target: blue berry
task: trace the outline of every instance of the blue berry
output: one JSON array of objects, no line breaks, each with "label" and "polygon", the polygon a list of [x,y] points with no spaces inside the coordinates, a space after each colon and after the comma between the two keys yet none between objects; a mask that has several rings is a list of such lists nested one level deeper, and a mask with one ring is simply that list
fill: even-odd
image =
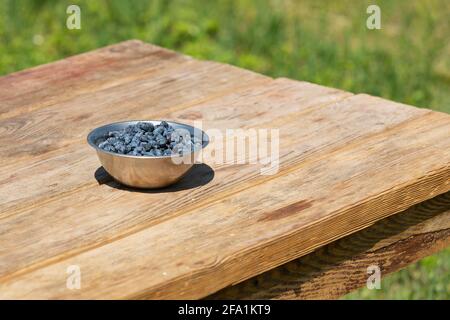
[{"label": "blue berry", "polygon": [[161,135],[164,131],[164,127],[158,126],[154,129],[153,134],[157,136],[157,135]]},{"label": "blue berry", "polygon": [[166,121],[162,121],[159,125],[154,125],[149,122],[140,122],[134,125],[129,125],[123,130],[107,132],[104,136],[104,140],[97,145],[102,149],[106,151],[136,156],[169,156],[173,154],[180,154],[191,152],[197,148],[201,148],[202,143],[201,139],[194,137],[184,131],[175,129],[171,126]]},{"label": "blue berry", "polygon": [[160,147],[165,146],[167,142],[166,138],[165,138],[162,136],[158,138],[157,141],[157,142]]},{"label": "blue berry", "polygon": [[155,154],[153,150],[149,150],[151,151],[145,152],[144,151],[143,155],[148,156],[155,156]]},{"label": "blue berry", "polygon": [[152,123],[145,122],[141,122],[136,125],[142,130],[148,132],[152,132],[154,129],[154,127]]}]

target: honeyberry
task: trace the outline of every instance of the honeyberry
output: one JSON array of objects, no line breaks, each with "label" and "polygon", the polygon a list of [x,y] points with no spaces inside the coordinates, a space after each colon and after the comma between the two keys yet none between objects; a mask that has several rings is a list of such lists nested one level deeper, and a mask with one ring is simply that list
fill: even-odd
[{"label": "honeyberry", "polygon": [[154,125],[149,122],[139,122],[136,124],[127,126],[125,129],[117,131],[111,131],[105,134],[104,139],[98,146],[103,150],[116,153],[137,156],[168,156],[177,154],[179,155],[191,152],[196,148],[200,148],[202,144],[201,139],[190,135],[190,133],[183,130],[173,128],[170,124],[162,120],[160,124]]}]

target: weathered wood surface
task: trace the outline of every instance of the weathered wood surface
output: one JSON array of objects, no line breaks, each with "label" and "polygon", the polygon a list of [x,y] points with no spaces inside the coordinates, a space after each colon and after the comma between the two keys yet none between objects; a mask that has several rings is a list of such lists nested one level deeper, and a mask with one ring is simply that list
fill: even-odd
[{"label": "weathered wood surface", "polygon": [[[362,94],[357,95],[304,82],[270,78],[223,64],[199,61],[136,40],[120,44],[0,78],[0,166],[0,298],[200,298],[302,256],[323,245],[362,229],[379,220],[450,189],[450,116],[400,104]],[[280,128],[280,169],[276,175],[260,175],[261,165],[206,164],[191,174],[190,179],[168,190],[139,192],[122,188],[98,170],[99,163],[94,152],[85,144],[85,137],[92,128],[105,123],[129,119],[162,119],[184,122],[203,120],[203,129]],[[82,273],[82,290],[66,289],[66,267],[74,264],[80,266]]]},{"label": "weathered wood surface", "polygon": [[[335,299],[365,285],[369,276],[367,268],[371,266],[378,266],[383,277],[404,267],[420,259],[425,256],[430,255],[450,245],[450,191],[405,210],[405,211],[379,221],[372,226],[327,245],[307,255],[259,275],[234,286],[228,287],[206,298],[209,299]],[[384,290],[382,282],[380,290]]]}]

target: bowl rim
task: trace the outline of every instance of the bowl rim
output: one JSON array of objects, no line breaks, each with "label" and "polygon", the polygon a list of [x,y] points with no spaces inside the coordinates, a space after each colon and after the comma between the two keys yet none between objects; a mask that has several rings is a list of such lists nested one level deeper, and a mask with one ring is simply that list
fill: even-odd
[{"label": "bowl rim", "polygon": [[[183,123],[173,121],[169,120],[131,120],[119,121],[106,124],[95,128],[91,130],[87,136],[87,140],[88,144],[98,152],[100,152],[114,156],[129,158],[142,159],[158,159],[179,157],[181,158],[199,151],[205,148],[210,142],[209,137],[204,131],[197,128],[193,126]],[[122,154],[103,150],[93,141],[93,137],[96,132],[101,129],[112,125],[129,123],[144,122],[161,122],[164,121],[170,124],[174,124],[182,126],[188,127],[201,131],[202,135],[202,148],[188,152],[181,155],[177,154],[166,155],[160,156],[148,156],[146,155],[138,156]]]}]

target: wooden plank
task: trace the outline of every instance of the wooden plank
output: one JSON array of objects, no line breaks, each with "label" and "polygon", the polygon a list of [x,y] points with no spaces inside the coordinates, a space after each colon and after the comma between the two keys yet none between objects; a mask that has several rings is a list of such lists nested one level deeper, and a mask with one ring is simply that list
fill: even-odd
[{"label": "wooden plank", "polygon": [[[243,179],[258,175],[260,166],[250,166],[238,172],[223,168],[216,171],[216,182],[198,190],[187,190],[169,194],[163,199],[157,194],[128,194],[105,185],[99,190],[97,182],[93,178],[93,173],[98,166],[98,160],[90,150],[83,150],[72,156],[80,155],[79,159],[70,169],[78,174],[73,180],[66,181],[60,186],[60,182],[67,173],[67,168],[60,165],[68,160],[63,155],[52,161],[46,161],[40,166],[33,166],[2,185],[6,196],[3,207],[3,251],[5,261],[10,261],[7,270],[16,269],[19,262],[24,265],[30,265],[30,259],[41,259],[50,257],[56,253],[60,253],[80,247],[96,245],[98,241],[104,241],[105,237],[118,236],[138,227],[143,223],[166,217],[175,207],[181,210],[193,204],[191,198],[197,198],[196,203],[209,198],[220,191],[226,191]],[[331,102],[338,98],[348,96],[346,93],[318,86],[287,81],[281,81],[272,87],[268,92],[283,92],[281,87],[286,86],[292,89],[305,88],[304,92],[297,90],[293,91],[299,96],[310,97],[311,101],[303,102],[303,108],[312,107],[325,101]],[[77,229],[82,237],[67,237],[71,224],[66,224],[77,211]],[[39,189],[27,185],[31,174],[37,177],[37,181],[45,181],[46,185]],[[38,245],[41,250],[36,251],[36,256],[10,249],[17,248],[18,240],[25,252],[34,251],[30,246]],[[106,212],[102,219],[92,220],[92,212],[98,210]],[[352,138],[353,133],[347,129],[343,130],[335,128],[344,134],[341,138],[348,140]],[[109,201],[112,211],[97,207],[97,203],[103,205],[105,201]],[[29,236],[23,237],[12,230],[27,230],[27,235],[32,235],[33,241]],[[14,203],[19,203],[6,211],[9,199],[15,199]],[[310,94],[321,92],[321,99],[312,99]],[[305,153],[314,151],[311,145],[298,152]],[[28,217],[32,217],[37,222],[31,226],[26,222]],[[204,112],[211,112],[210,104],[204,103]],[[232,123],[227,124],[239,125],[240,118],[233,118]],[[328,139],[322,142],[318,147],[323,147],[332,140]],[[51,225],[53,230],[42,227],[44,222]],[[14,188],[18,190],[28,190],[24,193],[11,192]],[[231,108],[227,114],[231,118],[235,111]],[[248,116],[252,111],[246,108],[242,108]],[[305,117],[305,121],[314,121],[314,117]],[[89,180],[89,188],[85,190],[83,185]],[[152,211],[147,210],[152,202],[155,206]],[[61,191],[66,191],[63,197],[57,197]],[[25,212],[19,211],[17,206],[26,208]],[[255,95],[262,89],[252,89]],[[86,160],[86,154],[90,155],[88,164]],[[70,190],[64,190],[68,186],[72,185]],[[48,231],[53,237],[46,237]],[[297,109],[295,104],[289,108]],[[2,269],[2,275],[8,272]],[[295,129],[296,125],[291,127],[291,131]],[[222,100],[217,99],[216,105]],[[124,203],[134,203],[130,206]],[[42,250],[46,246],[49,250]],[[266,121],[271,119],[266,116]],[[52,182],[58,184],[53,186]],[[286,102],[286,97],[282,101]],[[28,202],[23,203],[28,198]]]},{"label": "wooden plank", "polygon": [[191,60],[191,58],[172,51],[136,40],[131,40],[68,58],[52,63],[39,66],[0,77],[0,119],[10,118],[17,115],[26,114],[31,111],[73,99],[79,95],[113,87],[125,82],[148,76],[155,71]]},{"label": "wooden plank", "polygon": [[[204,121],[205,127],[214,127],[223,130],[227,128],[262,128],[283,126],[284,135],[282,140],[281,157],[297,157],[302,154],[300,160],[312,152],[328,147],[335,147],[362,135],[379,131],[408,118],[427,111],[407,108],[398,104],[388,104],[375,98],[365,99],[363,95],[349,101],[348,106],[333,103],[350,95],[341,91],[309,84],[280,79],[271,84],[218,98],[173,113],[171,108],[154,108],[145,108],[143,118],[169,118],[184,122],[190,121],[193,115]],[[17,164],[17,157],[12,157],[10,166],[5,166],[4,175],[0,174],[0,187],[7,195],[0,206],[4,215],[8,215],[7,208],[18,204],[25,208],[28,204],[27,200],[37,203],[37,194],[49,196],[78,187],[81,182],[85,186],[87,179],[93,186],[96,182],[89,178],[98,162],[86,145],[81,146],[74,141],[84,141],[84,135],[68,130],[66,135],[61,135],[65,130],[59,120],[65,115],[58,118],[54,116],[48,120],[49,125],[36,125],[36,134],[29,135],[24,131],[21,144],[27,144],[36,153],[44,153],[43,157],[36,156],[33,163]],[[45,152],[38,142],[39,137],[45,139],[56,139],[58,129],[60,133],[62,142],[58,150]],[[100,114],[98,119],[94,116],[79,122],[80,130],[86,134],[93,126],[98,125],[102,118]],[[278,93],[278,100],[259,106],[259,117],[251,119],[257,100]],[[297,132],[302,135],[302,142],[296,150],[292,150],[290,143],[294,143],[293,139],[298,139],[289,132]],[[45,182],[37,188],[27,182],[31,175],[36,176],[37,183]],[[331,135],[323,136],[317,134],[322,130],[334,130],[337,139]],[[81,176],[74,176],[75,181],[69,180],[72,176],[66,174],[67,166]],[[329,113],[337,113],[334,122],[324,121]],[[296,117],[301,116],[305,126],[299,128]],[[20,147],[15,152],[26,154],[27,147]],[[80,105],[75,101],[72,113],[80,109]],[[328,108],[316,108],[324,104],[329,104]],[[11,191],[15,189],[27,191],[20,193]],[[52,145],[55,150],[58,146],[56,140]],[[253,172],[259,172],[259,168],[252,167]],[[54,130],[44,129],[54,125]],[[315,113],[307,112],[315,107]],[[239,100],[240,96],[245,97],[244,101]],[[7,138],[12,139],[14,131]],[[233,105],[242,106],[237,110]],[[288,163],[283,161],[282,166]],[[59,183],[64,179],[64,184]],[[11,150],[14,146],[8,146]],[[80,179],[84,172],[84,177]]]},{"label": "wooden plank", "polygon": [[[234,286],[228,287],[206,298],[209,299],[336,299],[356,289],[366,285],[368,277],[367,268],[374,265],[379,267],[383,277],[402,268],[424,257],[432,254],[450,245],[450,194],[448,192],[409,208],[403,212],[377,222],[372,226],[323,247],[305,256],[257,276]],[[381,290],[385,289],[381,282]]]},{"label": "wooden plank", "polygon": [[[3,156],[0,160],[1,165],[14,164],[22,160],[30,164],[30,155],[35,160],[40,159],[34,157],[52,152],[52,156],[61,154],[66,146],[84,141],[87,134],[91,128],[109,122],[118,121],[135,117],[140,118],[153,113],[157,110],[162,110],[166,113],[174,108],[183,108],[187,105],[207,99],[211,96],[220,95],[241,87],[250,86],[267,81],[266,77],[221,64],[196,61],[192,60],[168,69],[162,69],[157,73],[142,79],[136,79],[111,88],[101,89],[92,93],[84,94],[63,102],[10,118],[0,120],[0,151]],[[21,141],[20,145],[9,143],[15,140]],[[72,127],[75,122],[78,128]]]},{"label": "wooden plank", "polygon": [[[187,189],[165,195],[163,200],[159,194],[136,193],[132,194],[104,185],[99,188],[92,176],[98,165],[95,155],[86,150],[80,150],[78,159],[70,170],[78,173],[73,180],[66,180],[61,187],[60,182],[68,170],[60,165],[68,160],[62,156],[49,163],[45,161],[42,166],[33,166],[3,185],[4,190],[27,190],[26,193],[10,192],[3,208],[3,249],[0,253],[4,260],[11,262],[0,269],[1,276],[10,276],[11,271],[24,267],[33,268],[59,258],[60,254],[74,253],[127,234],[143,228],[143,224],[154,224],[207,203],[216,198],[221,198],[245,189],[253,184],[261,183],[268,178],[260,175],[261,165],[236,166],[232,164],[217,166],[213,164],[215,179],[205,186],[193,190]],[[213,123],[221,129],[239,127],[263,128],[279,123],[283,124],[280,149],[282,160],[280,174],[316,153],[326,153],[364,135],[379,132],[412,117],[421,115],[429,111],[415,109],[362,95],[344,99],[349,96],[344,92],[315,85],[280,79],[268,85],[248,89],[241,93],[236,93],[200,104],[176,113],[175,120],[182,120],[193,114],[201,115],[206,127]],[[260,116],[257,121],[249,117],[253,114],[252,105],[261,98],[278,93],[278,99],[259,107]],[[28,177],[33,174],[47,184],[41,188],[27,187]],[[335,113],[338,107],[340,111],[333,122],[317,121]],[[72,224],[68,223],[73,217],[77,222],[77,234],[71,234]],[[104,212],[101,219],[92,219],[92,212]],[[301,113],[303,126],[299,128],[296,118]],[[18,203],[8,209],[7,199],[16,199],[11,203]],[[278,116],[263,110],[280,110]],[[32,217],[36,222],[32,225],[28,224],[27,217]],[[320,131],[328,131],[329,135],[317,137]],[[293,152],[291,146],[296,143],[300,146]],[[88,164],[85,154],[92,155]],[[13,230],[25,230],[20,235]],[[204,175],[211,175],[210,171],[203,171]],[[239,106],[239,110],[234,109],[235,104]],[[338,104],[334,101],[347,102]]]},{"label": "wooden plank", "polygon": [[[212,203],[152,225],[146,225],[145,229],[114,241],[106,241],[99,246],[74,256],[61,257],[45,266],[2,281],[2,297],[66,297],[141,298],[202,297],[235,282],[241,281],[305,254],[324,244],[361,229],[384,217],[403,210],[411,204],[447,191],[449,187],[449,168],[441,164],[449,162],[450,156],[447,136],[450,123],[448,117],[435,113],[430,113],[363,139],[358,139],[337,150],[300,163],[283,175],[221,198],[216,198]],[[66,266],[73,264],[81,266],[85,286],[75,293],[64,288]],[[360,177],[371,176],[370,186]],[[387,174],[386,169],[396,168]]]},{"label": "wooden plank", "polygon": [[[85,136],[91,128],[102,122],[104,117],[100,114],[78,122],[79,128],[84,134],[74,133],[70,126],[67,131],[59,121],[66,115],[54,116],[42,125],[36,125],[35,129],[38,133],[30,135],[24,132],[21,138],[22,145],[28,145],[35,152],[44,154],[35,158],[34,162],[17,163],[17,157],[10,153],[12,162],[0,176],[0,192],[4,190],[5,196],[0,206],[2,212],[0,216],[9,215],[9,208],[18,209],[17,204],[21,207],[27,207],[31,201],[36,204],[39,196],[51,197],[62,192],[68,192],[87,183],[94,188],[98,183],[91,177],[97,166],[99,161],[84,142]],[[286,115],[291,121],[296,114],[325,104],[331,104],[351,95],[345,92],[305,83],[301,84],[293,81],[281,80],[269,84],[247,89],[239,94],[239,90],[228,96],[215,98],[191,107],[187,107],[178,112],[177,105],[161,109],[158,104],[153,108],[129,112],[142,112],[142,118],[168,118],[184,122],[191,122],[187,118],[195,114],[204,120],[205,127],[212,124],[223,131],[227,128],[263,128],[269,125],[279,125],[273,121],[286,122]],[[286,95],[280,96],[279,101],[275,101],[260,108],[261,110],[280,109],[279,115],[268,112],[252,120],[254,110],[250,108],[256,100],[266,95],[280,92]],[[52,148],[57,150],[47,152],[41,151],[43,147],[38,143],[39,137],[56,140],[59,135],[63,141],[58,149],[58,142],[52,143]],[[322,140],[316,140],[316,146],[312,143],[297,152],[306,153],[335,142],[330,138]],[[348,140],[361,133],[338,127],[331,124],[339,133],[346,135],[340,138]],[[315,123],[316,115],[304,115],[304,121],[310,122],[317,130],[328,125],[324,122]],[[355,104],[351,109],[341,113],[342,121],[348,122],[346,114],[360,108]],[[287,133],[298,129],[298,124],[291,122],[285,125]],[[29,184],[29,176],[34,176],[37,184],[41,183],[39,188]],[[241,96],[251,100],[244,105],[237,99]],[[13,151],[26,155],[25,149],[29,147],[19,147],[19,151]],[[75,102],[72,114],[82,107]],[[240,102],[242,107],[237,112],[233,106]],[[66,174],[69,167],[72,172],[77,172],[76,176]],[[376,113],[380,116],[389,113],[388,108],[384,112]],[[372,117],[372,123],[379,121],[379,117]],[[382,126],[377,126],[369,130],[381,130]],[[10,132],[8,139],[12,139],[14,132]],[[299,129],[306,134],[310,129]],[[251,167],[254,172],[258,172],[259,168]],[[401,119],[393,114],[392,119]],[[291,153],[290,147],[284,154]],[[13,150],[13,146],[4,147]],[[4,153],[8,154],[8,149],[4,149]],[[27,192],[17,192],[13,190],[21,190]],[[358,113],[363,114],[363,108]],[[386,121],[387,125],[393,121]],[[160,102],[166,104],[170,102]]]}]

